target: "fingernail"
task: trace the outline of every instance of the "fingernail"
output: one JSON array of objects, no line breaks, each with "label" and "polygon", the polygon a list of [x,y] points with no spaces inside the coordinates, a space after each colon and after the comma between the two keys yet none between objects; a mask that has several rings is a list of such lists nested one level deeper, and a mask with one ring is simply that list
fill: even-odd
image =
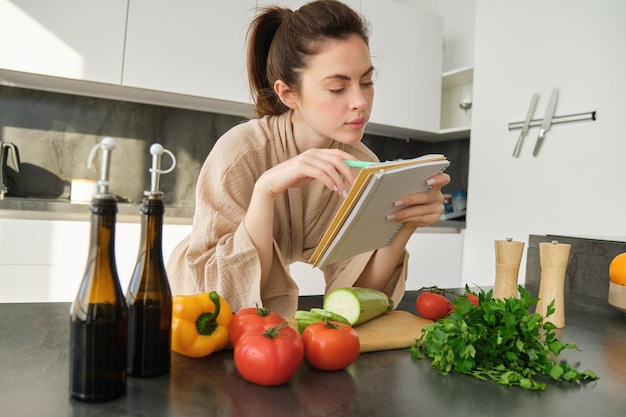
[{"label": "fingernail", "polygon": [[398,216],[394,213],[387,215],[386,218],[389,222],[390,221],[394,220],[394,219]]},{"label": "fingernail", "polygon": [[433,178],[430,178],[426,180],[426,184],[430,186],[431,186],[437,181]]},{"label": "fingernail", "polygon": [[403,205],[405,204],[403,200],[397,200],[394,202],[394,206],[397,207],[405,206]]},{"label": "fingernail", "polygon": [[348,194],[347,190],[345,188],[342,193],[343,198],[346,198]]}]

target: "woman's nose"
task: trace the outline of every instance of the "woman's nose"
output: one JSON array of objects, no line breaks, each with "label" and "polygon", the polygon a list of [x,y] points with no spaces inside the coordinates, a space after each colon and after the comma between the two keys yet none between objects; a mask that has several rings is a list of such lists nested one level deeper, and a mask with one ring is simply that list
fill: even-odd
[{"label": "woman's nose", "polygon": [[360,88],[356,88],[351,95],[350,100],[350,109],[359,109],[366,108],[368,104],[368,98],[367,93]]}]

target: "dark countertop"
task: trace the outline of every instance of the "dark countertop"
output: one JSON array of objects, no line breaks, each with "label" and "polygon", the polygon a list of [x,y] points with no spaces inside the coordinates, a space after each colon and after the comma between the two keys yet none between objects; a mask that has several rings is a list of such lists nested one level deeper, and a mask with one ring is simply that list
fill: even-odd
[{"label": "dark countertop", "polygon": [[[69,303],[0,304],[0,376],[0,409],[2,415],[14,417],[27,416],[287,416],[461,416],[470,415],[491,416],[623,416],[626,409],[626,315],[614,309],[604,300],[572,294],[566,294],[566,326],[557,334],[562,341],[576,343],[582,351],[564,351],[560,357],[581,369],[591,369],[599,375],[600,380],[582,384],[574,384],[549,382],[545,392],[531,392],[516,388],[501,386],[494,382],[482,382],[468,376],[456,374],[443,376],[434,371],[427,360],[415,361],[405,349],[361,354],[357,361],[343,372],[316,372],[305,363],[288,383],[279,387],[262,387],[246,382],[237,374],[230,349],[202,359],[192,359],[173,353],[171,374],[153,379],[129,379],[126,397],[111,402],[96,404],[85,404],[71,400],[68,395],[69,321]],[[301,309],[321,306],[321,297],[301,297]],[[399,308],[414,312],[415,294],[407,294]]]}]

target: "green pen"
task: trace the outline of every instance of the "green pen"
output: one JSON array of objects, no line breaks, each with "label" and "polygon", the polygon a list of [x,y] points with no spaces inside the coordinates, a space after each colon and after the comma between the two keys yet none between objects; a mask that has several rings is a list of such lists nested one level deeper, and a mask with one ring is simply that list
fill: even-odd
[{"label": "green pen", "polygon": [[365,168],[372,164],[374,164],[378,162],[373,162],[354,160],[344,160],[344,161],[349,167],[354,168]]}]

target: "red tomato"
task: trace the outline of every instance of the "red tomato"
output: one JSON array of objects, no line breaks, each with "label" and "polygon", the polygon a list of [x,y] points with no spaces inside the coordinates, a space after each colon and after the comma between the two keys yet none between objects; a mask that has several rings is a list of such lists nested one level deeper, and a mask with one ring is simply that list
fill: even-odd
[{"label": "red tomato", "polygon": [[446,315],[447,315],[451,314],[454,310],[456,306],[452,303],[449,303],[449,305],[448,310]]},{"label": "red tomato", "polygon": [[336,322],[320,321],[312,324],[306,327],[302,335],[305,357],[312,367],[320,370],[331,371],[343,369],[353,363],[359,355],[360,349],[360,341],[357,333],[351,326]]},{"label": "red tomato", "polygon": [[243,378],[258,385],[271,386],[280,385],[286,382],[296,373],[304,358],[303,342],[299,334],[285,322],[277,325],[267,325],[262,329],[252,330],[244,334],[238,341],[234,350],[234,365]]},{"label": "red tomato", "polygon": [[285,318],[274,312],[262,307],[250,307],[239,310],[233,317],[230,325],[229,336],[230,343],[234,347],[242,335],[248,331],[253,330],[262,329],[266,325],[273,325],[282,323],[286,321]]},{"label": "red tomato", "polygon": [[417,312],[421,317],[432,320],[436,320],[442,318],[449,312],[451,304],[445,296],[431,292],[425,292],[420,294],[416,300],[416,308]]},{"label": "red tomato", "polygon": [[465,295],[468,300],[469,301],[476,306],[480,305],[479,304],[479,300],[477,295],[469,293],[465,294]]}]

